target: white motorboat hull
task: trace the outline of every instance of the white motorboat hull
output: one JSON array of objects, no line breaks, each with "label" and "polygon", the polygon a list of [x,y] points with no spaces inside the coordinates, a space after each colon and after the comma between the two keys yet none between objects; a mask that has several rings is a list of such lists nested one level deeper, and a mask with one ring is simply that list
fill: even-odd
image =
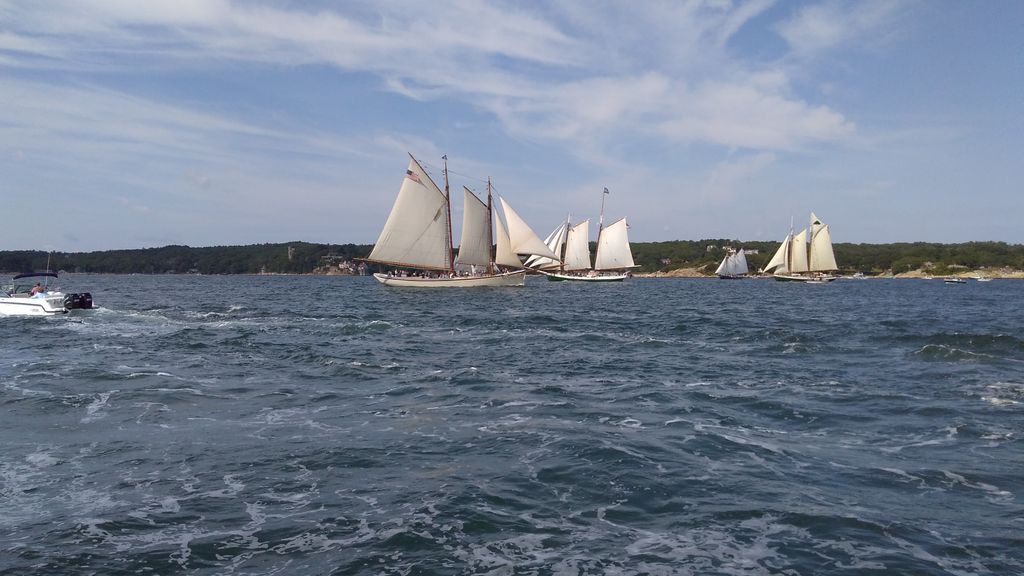
[{"label": "white motorboat hull", "polygon": [[384,285],[399,287],[432,288],[457,288],[480,287],[510,287],[525,286],[525,269],[502,274],[487,276],[462,276],[430,278],[426,277],[396,276],[379,273],[373,274],[374,278]]},{"label": "white motorboat hull", "polygon": [[630,277],[630,274],[600,275],[589,276],[585,275],[577,275],[561,274],[536,270],[536,271],[545,276],[551,281],[567,281],[590,282],[620,282]]},{"label": "white motorboat hull", "polygon": [[0,316],[49,316],[67,313],[64,294],[58,293],[47,293],[45,297],[11,296],[0,297]]},{"label": "white motorboat hull", "polygon": [[48,272],[30,272],[18,274],[13,277],[13,283],[0,288],[0,316],[49,316],[62,314],[75,309],[89,309],[93,307],[92,297],[90,293],[65,293],[59,290],[51,290],[39,282],[32,288],[17,281],[29,278],[57,278],[57,273]]}]

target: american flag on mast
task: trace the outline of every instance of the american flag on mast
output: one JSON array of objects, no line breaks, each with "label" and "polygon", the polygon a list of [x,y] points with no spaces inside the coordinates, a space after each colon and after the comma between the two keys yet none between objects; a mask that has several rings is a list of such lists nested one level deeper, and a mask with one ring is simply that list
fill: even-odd
[{"label": "american flag on mast", "polygon": [[420,184],[422,184],[422,182],[419,176],[410,169],[407,169],[406,174],[406,178],[410,179],[411,180]]}]

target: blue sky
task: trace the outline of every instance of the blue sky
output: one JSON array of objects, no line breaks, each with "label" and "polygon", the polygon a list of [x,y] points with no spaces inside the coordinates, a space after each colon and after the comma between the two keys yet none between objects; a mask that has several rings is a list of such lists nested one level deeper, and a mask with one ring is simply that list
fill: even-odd
[{"label": "blue sky", "polygon": [[1024,38],[1024,1],[883,0],[796,2],[766,0],[509,2],[437,0],[314,2],[199,0],[0,1],[0,249],[98,250],[183,244],[201,246],[273,242],[372,243],[380,232],[412,152],[438,180],[442,155],[447,154],[455,192],[464,184],[482,193],[486,177],[542,237],[569,214],[597,222],[602,188],[609,187],[605,218],[629,217],[631,241],[715,238],[778,240],[815,211],[839,242],[1024,240]]}]

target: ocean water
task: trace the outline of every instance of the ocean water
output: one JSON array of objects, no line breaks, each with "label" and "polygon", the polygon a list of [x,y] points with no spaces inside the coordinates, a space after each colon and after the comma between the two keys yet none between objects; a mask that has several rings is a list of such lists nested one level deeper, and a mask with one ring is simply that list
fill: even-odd
[{"label": "ocean water", "polygon": [[55,318],[0,318],[0,574],[489,574],[493,575],[700,574],[1022,574],[1024,566],[1024,281],[950,285],[934,280],[840,280],[827,285],[794,285],[762,280],[635,279],[618,285],[553,283],[530,277],[525,288],[425,291],[386,288],[367,277],[137,276],[70,275],[61,281],[67,291],[91,291],[101,309]]}]

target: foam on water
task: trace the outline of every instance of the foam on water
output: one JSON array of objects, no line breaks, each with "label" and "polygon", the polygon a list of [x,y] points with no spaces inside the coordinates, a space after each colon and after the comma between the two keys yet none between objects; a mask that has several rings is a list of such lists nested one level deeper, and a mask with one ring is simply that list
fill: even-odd
[{"label": "foam on water", "polygon": [[[1018,363],[1024,360],[1024,319],[1009,309],[1024,287],[1009,282],[987,286],[1001,294],[983,306],[945,291],[896,282],[836,283],[811,292],[768,282],[640,281],[601,287],[528,281],[526,289],[435,292],[389,290],[366,278],[272,277],[95,277],[117,287],[100,313],[12,324],[18,332],[0,332],[0,400],[5,450],[0,456],[0,573],[390,574],[840,574],[865,573],[1006,574],[1024,572],[1020,534],[1024,413]],[[279,294],[307,294],[318,306],[313,315],[299,300]]]}]

